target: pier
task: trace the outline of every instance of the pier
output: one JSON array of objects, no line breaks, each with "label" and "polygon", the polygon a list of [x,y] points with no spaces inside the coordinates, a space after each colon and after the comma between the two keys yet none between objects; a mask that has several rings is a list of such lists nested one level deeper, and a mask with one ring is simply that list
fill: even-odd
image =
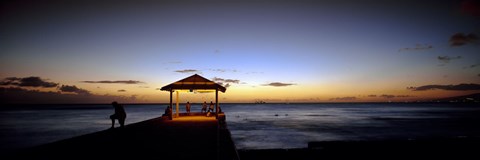
[{"label": "pier", "polygon": [[196,114],[189,116],[183,116],[170,120],[164,117],[160,117],[133,124],[127,125],[123,128],[110,129],[64,140],[32,148],[18,155],[19,158],[38,159],[140,159],[187,159],[191,160],[196,159],[225,159],[234,160],[239,159],[235,146],[231,138],[230,132],[227,128],[225,123],[219,122],[215,116],[209,117]]}]

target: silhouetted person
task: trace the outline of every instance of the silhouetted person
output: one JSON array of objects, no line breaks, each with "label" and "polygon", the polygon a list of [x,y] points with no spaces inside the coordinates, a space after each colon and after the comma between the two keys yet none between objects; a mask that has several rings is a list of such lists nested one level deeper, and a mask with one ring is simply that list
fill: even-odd
[{"label": "silhouetted person", "polygon": [[190,113],[191,105],[189,102],[187,102],[186,107],[186,112],[189,113]]},{"label": "silhouetted person", "polygon": [[212,101],[211,101],[208,111],[209,113],[210,111],[213,112],[214,110],[214,105]]},{"label": "silhouetted person", "polygon": [[169,113],[170,107],[171,106],[167,106],[164,112],[164,115],[169,115],[170,111]]},{"label": "silhouetted person", "polygon": [[166,110],[165,108],[165,113],[164,114],[169,117],[167,118],[170,120],[172,120],[172,108],[169,106],[167,106]]},{"label": "silhouetted person", "polygon": [[112,101],[112,104],[115,110],[115,112],[114,114],[110,116],[111,122],[112,120],[112,124],[111,128],[114,128],[115,120],[116,119],[118,119],[119,122],[121,127],[124,127],[124,123],[126,118],[126,113],[122,105],[118,104],[115,100],[113,103]]},{"label": "silhouetted person", "polygon": [[206,112],[207,112],[207,105],[205,100],[204,103],[203,102],[201,113]]}]

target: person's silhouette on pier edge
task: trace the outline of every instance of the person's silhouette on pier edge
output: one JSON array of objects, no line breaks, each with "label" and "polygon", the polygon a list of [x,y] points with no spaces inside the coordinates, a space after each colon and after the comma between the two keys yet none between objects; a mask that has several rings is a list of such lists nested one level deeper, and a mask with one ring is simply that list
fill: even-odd
[{"label": "person's silhouette on pier edge", "polygon": [[189,102],[187,102],[186,107],[186,112],[189,113],[190,113],[191,105]]},{"label": "person's silhouette on pier edge", "polygon": [[114,128],[115,120],[116,119],[118,119],[118,121],[121,127],[124,127],[124,123],[127,115],[122,105],[121,105],[115,101],[113,102],[112,103],[113,108],[114,106],[115,112],[114,114],[110,116],[110,118],[112,122],[111,128]]},{"label": "person's silhouette on pier edge", "polygon": [[206,112],[207,112],[207,105],[205,100],[204,103],[203,102],[201,113]]},{"label": "person's silhouette on pier edge", "polygon": [[214,105],[212,101],[211,101],[208,111],[209,112],[213,112],[214,110]]},{"label": "person's silhouette on pier edge", "polygon": [[171,119],[172,121],[172,108],[170,106],[167,106],[166,110],[165,108],[165,112],[164,115],[166,115],[170,121]]}]

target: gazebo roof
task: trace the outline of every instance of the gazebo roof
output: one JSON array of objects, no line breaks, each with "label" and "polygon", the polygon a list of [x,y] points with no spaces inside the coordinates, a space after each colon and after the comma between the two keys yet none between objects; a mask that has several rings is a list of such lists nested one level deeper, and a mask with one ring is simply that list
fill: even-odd
[{"label": "gazebo roof", "polygon": [[222,92],[226,92],[226,88],[218,84],[199,75],[195,74],[191,76],[178,81],[165,86],[161,88],[161,90],[166,91],[170,91],[183,89],[190,90],[198,90],[196,89],[203,90],[217,90],[217,89]]}]

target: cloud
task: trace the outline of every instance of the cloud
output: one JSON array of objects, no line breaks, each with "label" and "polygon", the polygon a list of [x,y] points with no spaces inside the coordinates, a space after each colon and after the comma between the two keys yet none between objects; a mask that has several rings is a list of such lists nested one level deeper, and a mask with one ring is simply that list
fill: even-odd
[{"label": "cloud", "polygon": [[240,80],[234,79],[226,79],[215,77],[211,79],[214,80],[212,81],[219,82],[232,83],[239,84],[240,82]]},{"label": "cloud", "polygon": [[137,102],[141,101],[135,95],[131,96],[122,96],[106,95],[84,94],[63,94],[60,92],[43,92],[36,90],[28,90],[23,88],[17,87],[0,87],[0,103],[7,104],[54,104],[81,103],[111,103],[112,101],[116,101],[125,103],[130,102]]},{"label": "cloud", "polygon": [[464,45],[468,43],[474,43],[478,40],[478,36],[473,33],[466,35],[463,33],[457,33],[451,36],[449,41],[451,46],[455,47],[456,46],[460,46]]},{"label": "cloud", "polygon": [[438,60],[443,62],[444,63],[448,63],[452,60],[460,59],[463,57],[459,56],[455,57],[443,56],[438,56],[437,58]]},{"label": "cloud", "polygon": [[36,77],[33,76],[29,77],[22,78],[14,77],[9,77],[0,82],[0,85],[10,85],[24,87],[41,87],[48,88],[57,87],[58,85],[58,83],[48,82],[39,77]]},{"label": "cloud", "polygon": [[211,71],[220,72],[224,73],[222,72],[226,72],[226,70],[224,69],[209,69]]},{"label": "cloud", "polygon": [[90,94],[90,92],[88,90],[82,89],[79,88],[74,85],[71,86],[67,85],[63,85],[58,88],[58,89],[63,92],[67,92],[81,94]]},{"label": "cloud", "polygon": [[118,90],[118,92],[126,92],[126,90],[125,89],[122,89]]},{"label": "cloud", "polygon": [[334,100],[339,101],[353,101],[357,99],[356,97],[337,97],[335,98],[331,98],[330,101],[336,101]]},{"label": "cloud", "polygon": [[240,72],[238,70],[234,69],[209,69],[209,71],[218,72],[224,73],[225,72]]},{"label": "cloud", "polygon": [[98,83],[113,84],[143,84],[144,82],[133,80],[121,80],[113,81],[107,80],[104,80],[100,81],[82,81],[80,82],[87,83]]},{"label": "cloud", "polygon": [[403,48],[399,49],[399,52],[404,51],[412,51],[425,50],[432,49],[433,47],[432,45],[428,44],[416,44],[416,46],[412,48],[410,47]]},{"label": "cloud", "polygon": [[240,80],[234,79],[227,79],[215,77],[211,79],[213,80],[211,81],[213,81],[227,88],[231,86],[232,82],[234,84],[239,84],[240,82]]},{"label": "cloud", "polygon": [[395,97],[402,98],[414,97],[415,96],[407,95],[398,95]]},{"label": "cloud", "polygon": [[468,66],[462,68],[465,69],[474,68],[480,66],[480,64],[475,64]]},{"label": "cloud", "polygon": [[289,83],[275,82],[271,82],[273,83],[263,84],[263,86],[269,86],[278,87],[282,87],[294,85],[297,85],[293,83]]},{"label": "cloud", "polygon": [[378,97],[390,99],[390,98],[394,98],[397,96],[393,95],[383,94]]},{"label": "cloud", "polygon": [[191,69],[186,69],[182,70],[177,70],[174,72],[183,73],[194,73],[199,72],[199,70]]},{"label": "cloud", "polygon": [[414,91],[422,91],[438,89],[442,90],[457,91],[463,91],[476,90],[480,90],[480,84],[472,84],[474,83],[469,84],[461,83],[463,84],[453,85],[427,85],[416,87],[407,87],[407,89]]},{"label": "cloud", "polygon": [[477,17],[479,17],[480,15],[480,2],[478,1],[470,0],[466,0],[461,3],[461,8],[460,8],[462,13],[464,14],[471,15]]},{"label": "cloud", "polygon": [[368,97],[377,97],[377,95],[368,95]]},{"label": "cloud", "polygon": [[229,83],[228,83],[223,87],[228,88],[231,86]]}]

